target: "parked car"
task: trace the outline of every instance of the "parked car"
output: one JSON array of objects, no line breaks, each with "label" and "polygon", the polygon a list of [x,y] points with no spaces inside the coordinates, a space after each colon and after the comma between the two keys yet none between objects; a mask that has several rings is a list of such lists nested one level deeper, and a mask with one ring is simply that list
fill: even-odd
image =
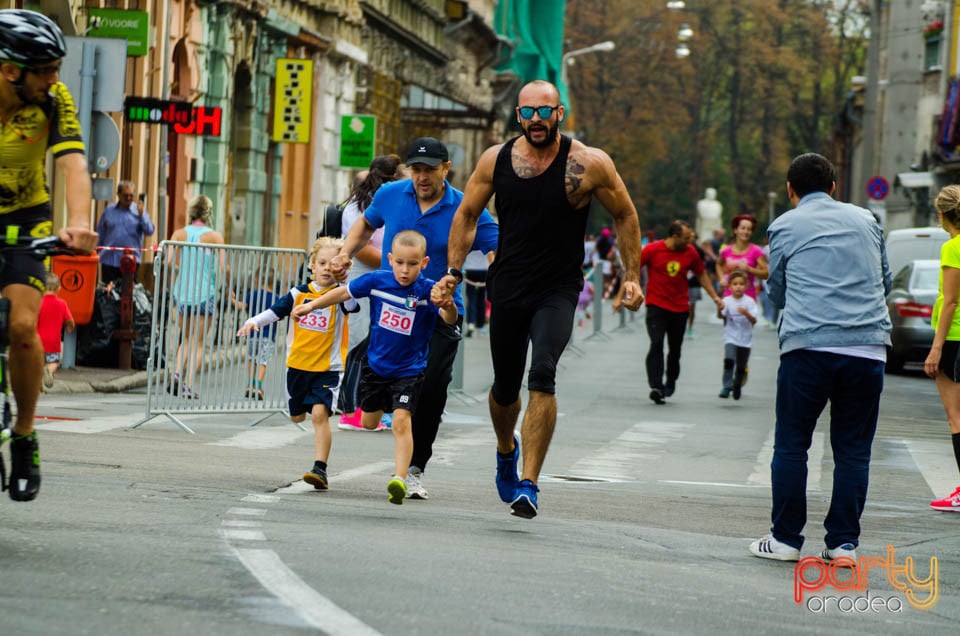
[{"label": "parked car", "polygon": [[886,301],[893,328],[891,333],[892,349],[889,353],[886,367],[889,372],[901,372],[906,362],[924,362],[934,339],[935,330],[931,323],[932,310],[938,294],[939,260],[912,260],[895,274],[891,291],[888,295]]},{"label": "parked car", "polygon": [[890,269],[895,275],[912,260],[921,259],[934,259],[939,260],[941,247],[949,238],[949,234],[940,227],[932,226],[928,227],[919,227],[895,230],[888,232],[886,240],[886,251]]}]

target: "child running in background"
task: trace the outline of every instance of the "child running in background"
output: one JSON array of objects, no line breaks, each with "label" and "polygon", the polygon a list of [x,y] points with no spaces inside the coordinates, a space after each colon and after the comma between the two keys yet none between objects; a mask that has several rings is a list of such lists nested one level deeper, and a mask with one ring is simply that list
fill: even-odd
[{"label": "child running in background", "polygon": [[757,306],[755,301],[745,294],[748,280],[746,274],[741,271],[735,271],[728,276],[728,284],[731,294],[723,298],[724,308],[718,311],[718,317],[724,319],[724,350],[723,387],[719,395],[720,398],[728,398],[732,392],[734,400],[739,400],[751,349],[753,327],[757,319]]},{"label": "child running in background", "polygon": [[[247,343],[248,375],[249,383],[245,393],[245,397],[264,400],[263,383],[267,368],[272,359],[276,346],[275,341],[276,329],[275,325],[270,325],[265,329],[257,332],[250,337]],[[253,315],[258,315],[272,306],[276,302],[274,273],[271,269],[257,275],[257,286],[249,291],[244,300],[244,308]]]},{"label": "child running in background", "polygon": [[371,323],[367,358],[362,367],[359,388],[359,399],[364,429],[376,429],[384,411],[393,413],[393,433],[395,441],[395,474],[387,486],[390,503],[402,504],[407,494],[406,478],[413,451],[411,419],[423,380],[429,346],[437,314],[448,324],[456,324],[458,312],[452,302],[440,309],[429,300],[434,282],[422,276],[421,271],[428,263],[426,239],[420,233],[407,229],[394,237],[388,258],[392,271],[381,270],[365,274],[328,294],[293,309],[292,317],[296,317],[354,298],[370,297]]},{"label": "child running in background", "polygon": [[[316,308],[298,313],[291,322],[287,363],[287,389],[290,417],[293,422],[302,422],[309,411],[314,429],[315,459],[313,467],[301,478],[317,490],[328,489],[327,463],[332,441],[329,419],[335,403],[348,346],[348,314],[357,309],[356,302],[347,296],[338,301],[344,303],[338,308]],[[340,238],[322,237],[315,241],[311,250],[309,267],[313,277],[313,282],[296,286],[274,303],[271,307],[247,320],[237,333],[238,337],[245,337],[291,314],[294,309],[316,299],[332,295],[340,289],[329,268],[330,261],[338,254],[343,242]]]},{"label": "child running in background", "polygon": [[579,327],[584,326],[585,320],[591,320],[592,316],[590,311],[590,307],[594,298],[594,286],[590,279],[593,274],[593,270],[589,269],[585,274],[582,288],[578,296],[577,307],[576,313]]},{"label": "child running in background", "polygon": [[62,341],[63,328],[72,333],[76,324],[65,301],[56,294],[60,288],[60,279],[58,275],[52,272],[47,272],[45,282],[46,290],[41,303],[38,321],[37,330],[42,342],[45,360],[43,380],[43,389],[48,389],[53,386],[54,374],[58,369],[61,361]]}]

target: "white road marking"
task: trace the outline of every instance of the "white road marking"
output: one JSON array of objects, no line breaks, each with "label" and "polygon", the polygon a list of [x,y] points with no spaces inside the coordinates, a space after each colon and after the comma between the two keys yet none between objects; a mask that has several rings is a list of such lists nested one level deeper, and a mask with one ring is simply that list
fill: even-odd
[{"label": "white road marking", "polygon": [[252,508],[236,507],[228,509],[227,514],[239,515],[254,516],[262,516],[266,514],[266,510],[264,509]]},{"label": "white road marking", "polygon": [[[808,453],[808,463],[807,492],[821,491],[822,467],[826,437],[823,432],[814,431],[810,449]],[[766,441],[758,454],[753,471],[747,481],[747,485],[766,486],[771,486],[771,471],[770,466],[773,456],[775,430],[771,429]]]},{"label": "white road marking", "polygon": [[943,442],[923,440],[903,440],[912,457],[914,462],[928,485],[934,497],[939,499],[953,492],[960,483],[957,478],[957,465],[949,442],[946,438]]},{"label": "white road marking", "polygon": [[262,523],[258,521],[239,519],[223,519],[220,526],[229,527],[234,527],[257,528],[262,527]]},{"label": "white road marking", "polygon": [[675,484],[682,485],[708,486],[742,488],[754,488],[763,487],[763,484],[754,484],[750,483],[744,484],[740,483],[722,482],[689,481],[677,480],[658,480],[658,483]]},{"label": "white road marking", "polygon": [[309,586],[284,564],[273,550],[255,549],[233,549],[240,561],[267,590],[292,609],[307,623],[331,636],[379,636],[379,632],[364,623]]},{"label": "white road marking", "polygon": [[601,449],[578,461],[571,467],[570,474],[617,479],[635,479],[645,462],[660,457],[667,443],[683,438],[686,433],[694,425],[686,423],[645,421],[636,424]]},{"label": "white road marking", "polygon": [[225,528],[221,528],[219,531],[221,535],[228,540],[253,541],[265,541],[266,539],[264,533],[258,530],[245,530]]},{"label": "white road marking", "polygon": [[292,445],[302,437],[314,435],[312,431],[301,431],[295,427],[272,427],[270,428],[259,428],[242,432],[225,439],[207,443],[207,445],[233,447],[251,450],[265,450]]},{"label": "white road marking", "polygon": [[242,498],[242,501],[254,503],[275,503],[280,501],[279,497],[263,494],[252,493]]}]

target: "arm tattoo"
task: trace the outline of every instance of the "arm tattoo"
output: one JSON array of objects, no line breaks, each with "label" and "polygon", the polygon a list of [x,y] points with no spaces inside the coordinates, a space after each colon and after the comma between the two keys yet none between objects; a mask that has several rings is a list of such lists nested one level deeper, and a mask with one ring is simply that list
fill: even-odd
[{"label": "arm tattoo", "polygon": [[585,172],[585,167],[577,161],[573,156],[568,157],[565,173],[565,177],[566,187],[568,195],[577,192],[581,185],[583,180],[583,175]]}]

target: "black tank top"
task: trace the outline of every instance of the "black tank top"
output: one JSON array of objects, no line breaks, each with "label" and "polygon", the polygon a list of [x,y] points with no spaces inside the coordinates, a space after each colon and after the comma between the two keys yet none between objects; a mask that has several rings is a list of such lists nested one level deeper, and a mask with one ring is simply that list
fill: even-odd
[{"label": "black tank top", "polygon": [[520,303],[559,291],[570,293],[574,301],[582,286],[583,243],[589,204],[577,210],[568,203],[565,180],[566,165],[571,143],[569,136],[561,135],[560,150],[551,165],[541,174],[532,178],[519,178],[513,169],[511,156],[513,145],[519,137],[508,141],[498,154],[493,177],[496,209],[499,223],[499,239],[497,253],[488,275],[488,293],[492,301],[500,303]]}]

